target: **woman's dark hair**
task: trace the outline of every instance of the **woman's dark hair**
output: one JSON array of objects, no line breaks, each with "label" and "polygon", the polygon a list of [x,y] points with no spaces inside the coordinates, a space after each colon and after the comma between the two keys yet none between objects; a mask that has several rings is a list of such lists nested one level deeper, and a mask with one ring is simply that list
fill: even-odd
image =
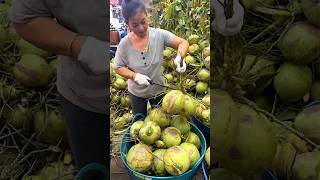
[{"label": "woman's dark hair", "polygon": [[123,16],[126,22],[128,22],[129,18],[132,17],[138,12],[142,10],[143,12],[147,13],[147,11],[143,0],[123,0],[121,5],[122,11]]}]

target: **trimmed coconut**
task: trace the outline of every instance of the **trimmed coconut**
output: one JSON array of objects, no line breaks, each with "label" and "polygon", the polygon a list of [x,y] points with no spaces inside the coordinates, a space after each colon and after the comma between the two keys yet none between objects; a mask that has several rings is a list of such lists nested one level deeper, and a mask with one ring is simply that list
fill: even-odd
[{"label": "trimmed coconut", "polygon": [[179,146],[173,146],[166,150],[163,156],[163,158],[165,166],[166,171],[170,174],[175,176],[180,175],[187,171],[189,169],[190,165],[190,160],[188,152]]},{"label": "trimmed coconut", "polygon": [[129,167],[136,171],[141,172],[145,172],[149,171],[152,167],[154,157],[151,150],[147,145],[143,144],[136,144],[130,148],[126,157],[127,163]]}]

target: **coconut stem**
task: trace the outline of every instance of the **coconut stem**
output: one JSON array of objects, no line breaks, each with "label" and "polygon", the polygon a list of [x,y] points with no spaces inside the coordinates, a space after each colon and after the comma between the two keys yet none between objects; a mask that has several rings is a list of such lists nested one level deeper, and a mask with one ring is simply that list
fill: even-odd
[{"label": "coconut stem", "polygon": [[302,139],[311,145],[316,148],[319,148],[319,145],[312,141],[308,138],[306,137],[300,132],[289,126],[283,122],[279,120],[272,114],[258,107],[255,103],[244,97],[241,98],[241,99],[257,111],[262,113],[271,118],[271,121],[275,122],[282,126]]},{"label": "coconut stem", "polygon": [[255,9],[254,10],[258,12],[270,15],[283,16],[291,16],[291,13],[289,11],[280,9],[268,8],[269,7],[258,6],[260,7],[255,7]]}]

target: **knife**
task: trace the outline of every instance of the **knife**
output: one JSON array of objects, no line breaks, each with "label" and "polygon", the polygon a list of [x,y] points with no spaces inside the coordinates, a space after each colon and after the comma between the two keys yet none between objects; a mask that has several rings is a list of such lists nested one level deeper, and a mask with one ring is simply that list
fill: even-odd
[{"label": "knife", "polygon": [[154,81],[148,80],[151,85],[158,85],[162,87],[168,88],[174,90],[179,90],[177,88],[173,88],[173,87],[161,84],[157,83],[152,82]]}]

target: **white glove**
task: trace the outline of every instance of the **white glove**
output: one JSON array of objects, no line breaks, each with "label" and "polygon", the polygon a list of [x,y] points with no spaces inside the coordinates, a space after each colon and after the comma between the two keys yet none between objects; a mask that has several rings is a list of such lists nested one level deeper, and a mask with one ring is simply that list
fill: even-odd
[{"label": "white glove", "polygon": [[137,73],[134,79],[135,82],[140,85],[144,85],[146,86],[150,85],[149,81],[147,80],[151,80],[148,76],[138,73]]},{"label": "white glove", "polygon": [[212,1],[212,5],[216,17],[212,23],[212,28],[220,34],[226,36],[231,36],[236,34],[240,32],[241,29],[243,24],[244,14],[244,9],[240,3],[239,4],[239,0],[233,0],[233,15],[230,19],[226,19],[226,18],[223,5],[219,3],[219,1],[223,2],[226,0],[214,0]]},{"label": "white glove", "polygon": [[[186,64],[182,59],[180,55],[178,54],[174,60],[174,62],[176,66],[176,71],[180,73],[182,73],[186,71]],[[180,61],[182,61],[183,62],[182,67],[180,67]]]}]

